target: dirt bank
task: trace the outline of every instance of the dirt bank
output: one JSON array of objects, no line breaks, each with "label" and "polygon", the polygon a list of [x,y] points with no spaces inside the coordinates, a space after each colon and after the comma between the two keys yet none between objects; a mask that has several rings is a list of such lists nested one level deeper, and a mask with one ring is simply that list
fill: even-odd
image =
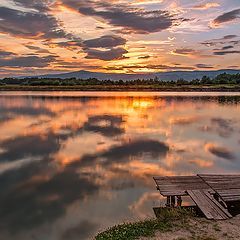
[{"label": "dirt bank", "polygon": [[142,240],[147,240],[145,239],[152,240],[240,240],[240,215],[239,215],[231,219],[222,221],[211,221],[204,218],[189,218],[184,224],[181,222],[176,222],[173,227],[169,231],[163,232],[156,231],[154,237],[139,238]]}]

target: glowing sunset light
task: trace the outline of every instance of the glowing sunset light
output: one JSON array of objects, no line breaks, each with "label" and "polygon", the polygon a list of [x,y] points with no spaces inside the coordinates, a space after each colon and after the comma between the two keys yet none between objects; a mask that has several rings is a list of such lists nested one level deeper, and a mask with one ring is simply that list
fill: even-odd
[{"label": "glowing sunset light", "polygon": [[212,70],[233,68],[240,69],[239,53],[240,39],[239,30],[240,2],[233,0],[200,1],[148,0],[122,0],[114,1],[110,0],[98,1],[56,0],[46,1],[0,0],[0,77],[34,75],[68,72],[82,70],[107,73],[125,73],[132,74],[184,70],[190,71],[211,69]]}]

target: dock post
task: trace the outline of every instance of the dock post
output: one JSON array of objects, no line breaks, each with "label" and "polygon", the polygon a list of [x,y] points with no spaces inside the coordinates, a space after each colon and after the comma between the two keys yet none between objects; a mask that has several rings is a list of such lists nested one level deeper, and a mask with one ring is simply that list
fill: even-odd
[{"label": "dock post", "polygon": [[171,196],[171,207],[174,207],[175,205],[175,196]]},{"label": "dock post", "polygon": [[167,198],[166,207],[170,207],[170,196],[167,196]]},{"label": "dock post", "polygon": [[177,196],[177,206],[180,207],[182,206],[182,197],[181,196]]}]

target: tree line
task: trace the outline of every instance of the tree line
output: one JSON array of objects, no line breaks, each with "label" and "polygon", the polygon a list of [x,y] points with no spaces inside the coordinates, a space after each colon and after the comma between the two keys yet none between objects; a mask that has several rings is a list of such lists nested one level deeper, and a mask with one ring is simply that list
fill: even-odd
[{"label": "tree line", "polygon": [[223,73],[213,78],[207,77],[209,76],[204,76],[200,79],[195,79],[188,81],[183,79],[179,79],[176,81],[166,81],[158,79],[157,77],[153,79],[138,79],[129,81],[117,80],[118,81],[110,80],[101,80],[94,78],[84,79],[70,78],[66,79],[54,78],[41,78],[35,77],[19,79],[21,78],[5,78],[0,81],[0,85],[12,85],[35,86],[75,86],[98,85],[118,85],[123,86],[146,85],[169,86],[194,85],[208,85],[231,84],[240,84],[240,74],[231,74]]}]

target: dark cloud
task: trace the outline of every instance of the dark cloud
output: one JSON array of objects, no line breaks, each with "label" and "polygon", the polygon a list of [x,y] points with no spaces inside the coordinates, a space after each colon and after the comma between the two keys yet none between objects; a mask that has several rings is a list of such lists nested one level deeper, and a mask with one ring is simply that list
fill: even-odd
[{"label": "dark cloud", "polygon": [[161,156],[165,156],[169,150],[169,147],[164,143],[154,140],[138,140],[127,143],[126,143],[120,146],[116,146],[111,148],[105,152],[101,154],[101,157],[107,158],[107,159],[115,161],[119,161],[123,160],[124,161],[129,160],[129,157],[140,156],[145,153],[149,153],[153,157]]},{"label": "dark cloud", "polygon": [[211,65],[207,64],[197,64],[195,65],[197,68],[201,68],[210,69],[215,68]]},{"label": "dark cloud", "polygon": [[9,51],[5,51],[0,49],[0,59],[3,57],[7,57],[12,56],[17,54],[14,53]]},{"label": "dark cloud", "polygon": [[26,158],[43,158],[49,156],[49,154],[56,152],[60,149],[60,136],[58,137],[53,134],[48,134],[50,135],[42,136],[38,135],[24,136],[20,136],[16,138],[12,139],[6,140],[0,143],[0,147],[4,150],[0,155],[0,162],[13,161],[20,160]]},{"label": "dark cloud", "polygon": [[137,58],[139,59],[148,59],[152,56],[146,55],[145,56],[141,56]]},{"label": "dark cloud", "polygon": [[235,48],[233,46],[229,45],[227,46],[222,47],[222,49],[220,50],[225,50]]},{"label": "dark cloud", "polygon": [[122,116],[102,115],[96,115],[98,116],[93,116],[89,117],[88,121],[84,124],[83,129],[87,131],[90,131],[99,133],[105,136],[111,137],[120,135],[124,133],[125,131],[123,127],[122,128],[122,123],[124,123],[123,117]]},{"label": "dark cloud", "polygon": [[18,116],[34,116],[32,117],[46,116],[53,117],[55,114],[46,108],[36,108],[29,106],[13,107],[12,105],[11,107],[7,106],[1,106],[0,111],[1,116],[13,116],[11,117]]},{"label": "dark cloud", "polygon": [[211,120],[212,126],[216,129],[220,136],[221,136],[225,138],[231,136],[232,133],[234,133],[235,129],[234,125],[234,121],[230,119],[216,118],[212,118]]},{"label": "dark cloud", "polygon": [[107,35],[99,38],[92,39],[84,41],[82,44],[83,44],[83,50],[86,54],[87,52],[86,58],[91,59],[98,59],[102,60],[107,61],[122,59],[127,58],[123,55],[129,52],[128,51],[122,47],[116,47],[126,44],[126,39],[123,38],[118,36],[111,35]]},{"label": "dark cloud", "polygon": [[52,43],[48,43],[47,41],[46,45],[50,45],[50,47],[58,47],[65,48],[69,50],[75,50],[79,51],[79,49],[83,47],[82,40],[80,38],[76,38],[73,40],[58,42]]},{"label": "dark cloud", "polygon": [[110,48],[126,44],[126,39],[122,38],[122,37],[110,35],[105,35],[107,36],[104,36],[97,38],[84,41],[83,44],[88,48]]},{"label": "dark cloud", "polygon": [[123,55],[129,52],[122,47],[116,47],[119,46],[123,45],[126,43],[126,39],[123,38],[118,36],[112,35],[107,35],[98,38],[86,40],[87,41],[83,41],[80,39],[76,39],[68,41],[53,43],[49,46],[53,46],[66,48],[70,50],[76,50],[79,52],[80,48],[81,49],[87,54],[85,58],[92,59],[98,59],[106,61],[109,61],[118,59],[122,59],[127,58]]},{"label": "dark cloud", "polygon": [[32,45],[27,45],[29,44],[25,45],[25,47],[31,50],[35,51],[35,52],[40,54],[41,53],[52,54],[46,49],[45,49]]},{"label": "dark cloud", "polygon": [[0,7],[0,14],[1,18],[0,25],[0,32],[10,34],[12,35],[27,38],[43,38],[47,39],[68,37],[68,35],[65,31],[61,29],[61,27],[56,19],[52,16],[45,12],[22,12],[14,9],[10,9],[5,7]]},{"label": "dark cloud", "polygon": [[[21,171],[17,170],[8,171],[0,176],[0,202],[1,206],[0,211],[0,228],[2,231],[7,229],[11,234],[17,235],[19,231],[29,230],[47,222],[53,222],[65,214],[68,206],[74,202],[84,199],[85,197],[98,191],[99,186],[90,181],[86,175],[77,173],[77,169],[66,168],[62,171],[58,171],[54,170],[52,160],[48,159],[44,159],[44,160],[26,165],[21,168]],[[87,228],[86,227],[85,234],[91,229]],[[36,181],[33,179],[39,179]]]},{"label": "dark cloud", "polygon": [[181,49],[176,49],[172,52],[174,53],[182,55],[189,55],[197,53],[196,52],[196,50],[189,48],[179,48]]},{"label": "dark cloud", "polygon": [[90,155],[86,155],[81,158],[80,161],[74,163],[73,166],[79,165],[90,164],[90,162],[93,162],[98,160],[99,159],[104,159],[103,165],[108,165],[113,163],[114,162],[126,162],[130,161],[132,157],[140,157],[145,154],[149,155],[153,158],[165,157],[166,155],[169,150],[169,146],[162,142],[156,141],[157,140],[145,139],[139,139],[126,143],[124,143],[121,145],[114,146],[105,151],[101,152],[97,154]]},{"label": "dark cloud", "polygon": [[[216,39],[209,40],[207,41],[201,42],[201,44],[209,47],[218,45],[219,44],[224,44],[228,43],[228,44],[230,43],[235,44],[233,43],[237,44],[239,42],[238,40],[234,41],[232,39],[239,37],[236,35],[225,35],[224,37]],[[231,40],[233,41],[228,41]]]},{"label": "dark cloud", "polygon": [[50,55],[42,57],[41,57],[33,55],[31,56],[27,56],[13,57],[7,58],[9,57],[1,58],[0,59],[0,67],[46,67],[52,62],[56,61],[56,56]]},{"label": "dark cloud", "polygon": [[239,54],[240,52],[240,51],[234,50],[232,51],[220,51],[214,52],[214,55],[220,55],[220,56],[224,55],[235,54]]},{"label": "dark cloud", "polygon": [[119,47],[120,48],[115,48],[108,50],[88,49],[90,48],[84,50],[87,54],[86,58],[89,59],[98,59],[106,61],[117,60],[127,58],[123,55],[129,52],[123,48]]},{"label": "dark cloud", "polygon": [[120,31],[128,32],[132,32],[141,34],[146,33],[160,32],[161,31],[170,28],[171,26],[179,24],[186,19],[177,19],[173,16],[167,11],[158,10],[154,11],[147,11],[140,8],[132,8],[125,5],[119,4],[112,4],[108,2],[104,2],[83,1],[85,2],[76,1],[62,0],[63,3],[75,9],[78,9],[81,14],[88,16],[99,17],[107,21],[113,26],[121,27],[125,28]]},{"label": "dark cloud", "polygon": [[237,122],[231,119],[226,119],[218,117],[214,118],[213,117],[210,121],[210,125],[209,125],[202,127],[198,128],[202,131],[205,131],[209,133],[211,132],[216,133],[221,137],[223,138],[227,138],[231,136],[234,132],[238,131]]},{"label": "dark cloud", "polygon": [[234,10],[233,10],[229,12],[223,14],[219,16],[215,19],[214,19],[213,23],[218,25],[223,23],[232,21],[240,18],[240,9],[236,9]]},{"label": "dark cloud", "polygon": [[49,10],[49,6],[50,2],[49,0],[40,0],[42,1],[36,0],[27,1],[23,0],[13,0],[16,4],[26,8],[37,10],[43,12],[47,11]]},{"label": "dark cloud", "polygon": [[234,160],[235,158],[235,156],[233,154],[228,148],[219,146],[214,144],[207,144],[206,149],[214,155],[218,157],[223,158],[229,160]]},{"label": "dark cloud", "polygon": [[237,35],[226,35],[222,38],[225,39],[232,39],[238,37]]},{"label": "dark cloud", "polygon": [[235,47],[231,45],[227,45],[225,46],[224,46],[220,48],[215,48],[214,51],[224,51],[229,49],[233,49]]}]

